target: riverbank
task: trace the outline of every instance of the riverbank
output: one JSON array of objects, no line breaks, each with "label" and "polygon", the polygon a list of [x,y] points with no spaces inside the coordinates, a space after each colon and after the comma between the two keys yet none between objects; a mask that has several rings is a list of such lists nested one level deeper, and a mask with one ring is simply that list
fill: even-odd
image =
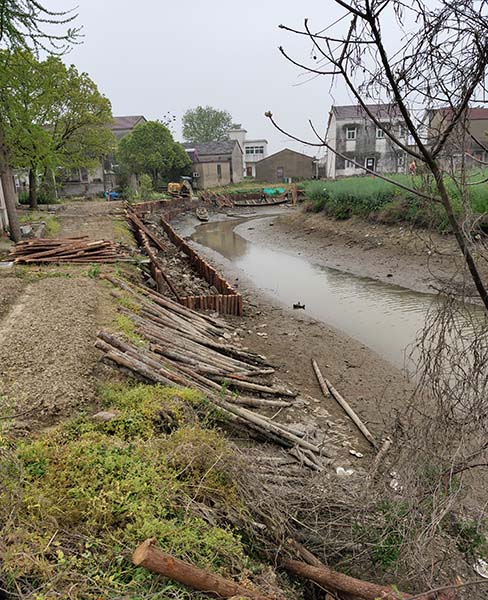
[{"label": "riverbank", "polygon": [[[309,396],[307,410],[316,421],[316,427],[329,427],[328,421],[340,422],[349,434],[355,436],[354,427],[336,403],[324,401],[311,366],[312,357],[316,359],[328,377],[348,400],[359,415],[379,439],[391,431],[399,409],[403,407],[413,392],[414,385],[401,370],[359,341],[309,315],[305,311],[295,310],[264,291],[234,263],[214,250],[198,244],[198,251],[206,256],[238,290],[243,295],[245,309],[243,317],[233,321],[244,344],[266,355],[290,384],[301,390],[302,395]],[[271,231],[269,223],[286,217],[285,211],[267,210],[267,218],[246,220],[234,219],[229,223],[236,227],[235,231],[254,237],[255,232],[261,232],[257,238],[265,237],[265,232]],[[198,224],[193,215],[186,215],[173,223],[180,233],[189,237]],[[362,452],[368,450],[365,441],[358,438],[357,442]],[[212,219],[228,219],[221,215],[214,215]],[[270,247],[274,242],[274,238],[269,237],[267,242]],[[349,458],[348,467],[358,461]]]},{"label": "riverbank", "polygon": [[[273,218],[273,228],[269,228],[269,222],[257,221],[254,229],[246,232],[248,239],[263,245],[295,253],[317,264],[360,276],[368,277],[385,283],[398,285],[416,292],[433,293],[442,286],[460,289],[465,283],[464,263],[452,235],[398,225],[389,225],[370,223],[360,218],[354,217],[344,221],[335,220],[322,214],[308,213],[298,208]],[[467,295],[475,302],[476,296],[472,285],[467,281]],[[479,268],[483,268],[488,277],[488,268],[481,264]]]}]

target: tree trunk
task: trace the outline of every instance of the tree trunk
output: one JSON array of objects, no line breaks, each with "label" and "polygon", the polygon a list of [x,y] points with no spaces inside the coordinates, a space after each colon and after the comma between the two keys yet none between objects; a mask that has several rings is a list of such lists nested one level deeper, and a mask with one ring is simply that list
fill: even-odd
[{"label": "tree trunk", "polygon": [[31,210],[36,210],[38,205],[37,200],[37,170],[32,167],[29,170],[29,203]]},{"label": "tree trunk", "polygon": [[9,164],[7,149],[6,148],[1,123],[0,125],[0,184],[3,190],[9,223],[9,234],[12,241],[16,242],[20,240],[21,236],[16,207],[16,195],[13,180],[13,176],[11,168]]},{"label": "tree trunk", "polygon": [[434,175],[441,199],[443,205],[446,212],[455,237],[464,257],[467,266],[478,293],[487,311],[488,309],[488,293],[477,266],[469,247],[469,242],[460,225],[455,214],[446,188],[441,174],[435,162],[429,165]]},{"label": "tree trunk", "polygon": [[9,224],[9,234],[12,241],[16,242],[20,241],[21,237],[20,229],[17,215],[16,202],[16,194],[13,181],[13,175],[10,167],[5,167],[0,176],[4,195]]}]

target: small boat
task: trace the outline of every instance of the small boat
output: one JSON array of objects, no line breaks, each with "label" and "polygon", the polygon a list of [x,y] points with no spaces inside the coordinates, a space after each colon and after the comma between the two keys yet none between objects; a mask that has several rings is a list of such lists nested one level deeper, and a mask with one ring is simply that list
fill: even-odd
[{"label": "small boat", "polygon": [[243,197],[233,200],[235,207],[249,207],[270,206],[274,206],[286,203],[289,201],[287,193],[279,196],[273,197],[262,194],[258,196],[253,196]]},{"label": "small boat", "polygon": [[258,213],[254,212],[252,213],[241,213],[229,212],[225,214],[229,217],[242,218],[250,218],[256,216],[257,216]]},{"label": "small boat", "polygon": [[305,309],[305,304],[303,304],[299,302],[293,304],[293,309]]},{"label": "small boat", "polygon": [[209,220],[209,217],[207,209],[203,207],[199,207],[197,208],[196,209],[196,215],[199,220],[205,222]]}]

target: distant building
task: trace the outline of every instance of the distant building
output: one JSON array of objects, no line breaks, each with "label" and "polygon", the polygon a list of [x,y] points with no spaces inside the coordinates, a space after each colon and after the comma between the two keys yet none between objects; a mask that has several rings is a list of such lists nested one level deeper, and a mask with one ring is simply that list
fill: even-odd
[{"label": "distant building", "polygon": [[267,140],[263,139],[256,139],[248,140],[246,137],[247,131],[239,125],[229,131],[229,135],[230,139],[238,141],[244,153],[243,162],[243,177],[256,177],[256,168],[255,166],[257,162],[267,157]]},{"label": "distant building", "polygon": [[[488,160],[488,153],[486,149],[488,145],[488,108],[477,107],[468,109],[463,115],[460,125],[453,129],[439,157],[443,168],[453,170],[460,168],[464,156],[464,162],[467,167],[485,167]],[[451,123],[453,115],[453,109],[449,107],[434,109],[426,110],[427,143],[432,148]]]},{"label": "distant building", "polygon": [[191,143],[185,143],[183,144],[192,162],[193,178],[195,186],[201,189],[212,187],[227,185],[231,183],[239,183],[243,177],[243,153],[242,148],[237,140],[223,140],[223,141],[200,143],[195,144]]},{"label": "distant building", "polygon": [[2,232],[8,230],[9,222],[6,207],[2,184],[0,180],[0,237],[2,234]]},{"label": "distant building", "polygon": [[266,182],[285,183],[283,182],[311,179],[316,176],[315,169],[315,158],[289,149],[284,149],[255,163],[256,175],[256,179],[260,181]]},{"label": "distant building", "polygon": [[[344,158],[329,149],[327,163],[327,177],[332,178],[364,174],[365,172],[353,163],[358,164],[379,173],[402,173],[406,172],[407,157],[405,152],[391,141],[382,129],[377,126],[361,106],[357,105],[333,106],[330,111],[327,132],[327,141],[332,149],[342,154]],[[392,104],[368,104],[368,109],[381,124],[390,128],[401,141],[408,145],[408,132],[404,125],[404,121],[397,106]]]},{"label": "distant building", "polygon": [[[66,171],[62,185],[61,196],[95,196],[114,189],[118,184],[117,177],[114,170],[113,157],[109,156],[102,159],[99,167],[92,170],[85,168],[77,168]],[[147,122],[146,118],[140,114],[135,116],[124,116],[114,117],[112,125],[110,127],[116,138],[117,142],[133,130],[136,126]]]}]

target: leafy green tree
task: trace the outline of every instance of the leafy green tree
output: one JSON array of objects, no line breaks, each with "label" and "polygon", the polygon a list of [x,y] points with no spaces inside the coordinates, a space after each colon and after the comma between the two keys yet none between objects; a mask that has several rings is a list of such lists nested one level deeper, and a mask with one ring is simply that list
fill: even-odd
[{"label": "leafy green tree", "polygon": [[200,143],[228,139],[228,131],[232,128],[233,122],[230,113],[224,110],[219,110],[209,106],[204,107],[198,106],[194,109],[190,109],[186,111],[182,118],[183,128],[183,136],[186,141],[196,143]]},{"label": "leafy green tree", "polygon": [[6,67],[0,74],[0,108],[3,118],[6,143],[10,151],[10,160],[14,166],[27,168],[29,172],[29,198],[32,209],[37,205],[37,181],[39,173],[48,173],[60,166],[68,168],[81,167],[91,168],[100,163],[100,159],[114,149],[115,139],[109,128],[112,119],[110,102],[98,90],[94,82],[84,73],[79,73],[74,66],[66,67],[58,57],[52,56],[40,62],[28,51],[18,49],[6,56],[1,56]]},{"label": "leafy green tree", "polygon": [[[71,10],[57,12],[47,9],[41,0],[0,0],[0,46],[7,50],[18,48],[44,50],[50,53],[61,54],[65,52],[69,46],[79,40],[80,28],[72,26],[78,14]],[[9,221],[10,237],[15,241],[20,240],[20,230],[15,208],[16,198],[15,190],[12,181],[12,171],[9,152],[5,137],[5,122],[0,111],[0,183],[3,189]],[[5,65],[0,60],[0,72],[5,71]],[[60,26],[64,31],[59,34]]]},{"label": "leafy green tree", "polygon": [[137,175],[145,173],[151,176],[154,188],[158,188],[164,181],[178,178],[182,174],[188,172],[191,162],[185,150],[181,144],[175,142],[168,128],[159,121],[151,121],[136,126],[134,130],[120,140],[117,154],[119,163],[127,170]]}]

